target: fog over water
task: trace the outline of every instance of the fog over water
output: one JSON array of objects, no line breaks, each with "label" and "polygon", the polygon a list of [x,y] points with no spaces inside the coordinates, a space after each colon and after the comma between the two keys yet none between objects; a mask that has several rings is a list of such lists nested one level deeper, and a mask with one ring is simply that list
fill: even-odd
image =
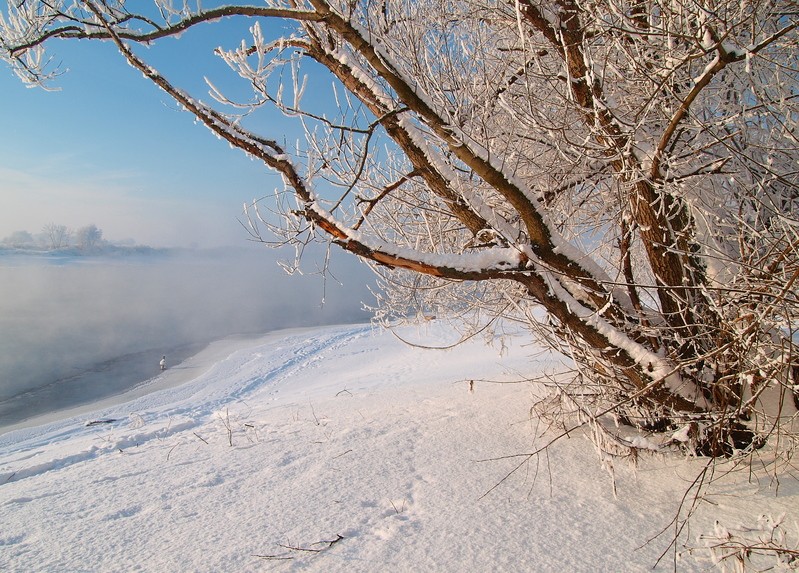
[{"label": "fog over water", "polygon": [[[373,279],[367,267],[344,253],[332,263],[333,274],[344,284],[312,274],[287,276],[275,263],[282,255],[267,249],[227,249],[209,252],[160,252],[122,256],[42,256],[0,254],[0,427],[37,415],[120,393],[158,374],[158,362],[164,353],[172,366],[201,349],[206,342],[238,334],[258,334],[282,328],[368,321],[362,302],[373,300],[367,286]],[[321,263],[322,256],[307,258]]]}]

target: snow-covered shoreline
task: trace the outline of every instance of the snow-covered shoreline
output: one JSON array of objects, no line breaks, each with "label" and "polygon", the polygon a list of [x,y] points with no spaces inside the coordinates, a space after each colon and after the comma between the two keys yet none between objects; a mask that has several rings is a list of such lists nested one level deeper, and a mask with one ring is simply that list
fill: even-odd
[{"label": "snow-covered shoreline", "polygon": [[140,376],[141,381],[125,391],[96,399],[89,399],[84,403],[72,407],[60,408],[13,423],[0,426],[0,453],[7,444],[17,443],[30,433],[41,431],[41,427],[45,428],[81,425],[96,420],[125,417],[139,408],[139,400],[150,394],[158,394],[165,403],[169,402],[169,390],[191,382],[204,374],[216,364],[236,352],[270,343],[288,336],[316,332],[320,327],[299,327],[301,328],[281,329],[257,335],[244,335],[230,336],[202,345],[200,350],[155,376],[149,377]]},{"label": "snow-covered shoreline", "polygon": [[[135,399],[0,437],[0,571],[85,571],[318,571],[323,572],[650,571],[670,541],[669,523],[678,510],[683,494],[706,462],[667,456],[642,459],[637,469],[621,462],[614,469],[616,492],[588,440],[577,432],[540,456],[523,457],[550,439],[530,411],[535,388],[521,376],[550,371],[558,366],[519,333],[492,347],[477,339],[443,352],[408,346],[390,334],[363,324],[283,331],[255,341],[232,340],[203,352]],[[777,494],[773,481],[733,472],[719,482],[711,504],[704,504],[693,520],[690,536],[679,541],[697,547],[696,533],[712,530],[713,523],[749,523],[761,513],[795,516],[799,492],[795,479],[783,477]],[[417,342],[443,346],[452,342],[452,331],[434,321],[399,333]],[[711,571],[710,563],[668,553],[655,570]],[[92,417],[114,421],[86,426]]]},{"label": "snow-covered shoreline", "polygon": [[[164,372],[154,376],[147,376],[148,369],[139,369],[138,377],[140,381],[127,390],[107,396],[96,398],[87,397],[85,402],[75,406],[59,407],[45,413],[35,415],[22,420],[0,425],[0,444],[3,444],[3,436],[7,433],[59,422],[72,423],[88,416],[96,418],[115,407],[132,401],[146,394],[174,387],[188,382],[202,374],[215,363],[239,349],[243,349],[275,336],[275,331],[260,336],[231,336],[202,345],[195,345],[200,349],[189,354],[187,358],[175,364],[168,362],[169,366]],[[156,364],[157,354],[151,351],[151,367]],[[174,353],[169,352],[169,358],[174,361]]]},{"label": "snow-covered shoreline", "polygon": [[0,402],[0,436],[14,430],[44,424],[135,398],[143,389],[164,381],[163,376],[158,376],[158,360],[164,351],[179,365],[204,351],[208,344],[195,343],[175,348],[154,350],[142,350],[89,365],[82,368],[72,368],[72,375],[57,379],[7,398]]}]

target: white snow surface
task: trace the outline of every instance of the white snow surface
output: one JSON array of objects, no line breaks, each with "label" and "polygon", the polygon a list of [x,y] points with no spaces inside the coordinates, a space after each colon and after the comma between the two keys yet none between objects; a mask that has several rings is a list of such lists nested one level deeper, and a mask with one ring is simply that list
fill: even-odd
[{"label": "white snow surface", "polygon": [[[493,346],[476,339],[446,351],[410,347],[389,332],[361,324],[276,332],[262,338],[222,341],[128,395],[0,435],[0,571],[104,572],[339,571],[477,571],[651,571],[672,538],[670,524],[685,491],[707,461],[666,454],[642,459],[636,469],[618,461],[614,470],[617,495],[589,440],[578,432],[555,443],[547,453],[536,457],[503,480],[523,459],[483,460],[533,451],[558,433],[545,431],[530,413],[536,387],[520,378],[554,370],[558,361],[540,352],[522,333]],[[787,513],[787,521],[795,520],[799,490],[794,480],[782,479],[777,493],[774,481],[739,471],[716,483],[711,504],[702,505],[679,545],[697,546],[696,533],[712,531],[714,520],[731,525],[755,521],[758,515]],[[399,329],[401,337],[429,345],[447,345],[457,338],[443,323],[432,321],[422,326]],[[669,552],[654,570],[707,571],[714,568],[701,552],[678,559]]]}]

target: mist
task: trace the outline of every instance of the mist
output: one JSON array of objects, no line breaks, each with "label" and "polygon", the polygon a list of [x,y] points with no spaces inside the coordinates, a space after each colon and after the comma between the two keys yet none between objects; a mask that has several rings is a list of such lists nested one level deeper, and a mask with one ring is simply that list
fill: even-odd
[{"label": "mist", "polygon": [[[157,374],[160,357],[166,353],[170,366],[189,356],[210,341],[238,334],[258,334],[284,328],[367,321],[369,317],[362,304],[372,300],[368,287],[373,281],[371,271],[353,257],[342,253],[331,262],[332,278],[309,272],[289,276],[277,264],[281,253],[265,249],[228,249],[213,251],[173,251],[124,257],[69,257],[3,256],[0,260],[0,427],[28,416],[117,394]],[[307,259],[322,264],[322,253]]]}]

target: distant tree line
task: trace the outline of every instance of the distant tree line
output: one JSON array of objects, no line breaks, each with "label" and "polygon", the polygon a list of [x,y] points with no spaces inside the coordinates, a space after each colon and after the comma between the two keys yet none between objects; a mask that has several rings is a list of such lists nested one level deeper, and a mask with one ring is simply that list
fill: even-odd
[{"label": "distant tree line", "polygon": [[100,249],[110,245],[103,237],[103,231],[94,224],[87,225],[72,231],[64,225],[53,223],[47,223],[37,235],[24,230],[15,232],[7,236],[0,241],[3,247],[10,248],[48,250],[59,250],[69,248],[75,248],[88,251]]}]

